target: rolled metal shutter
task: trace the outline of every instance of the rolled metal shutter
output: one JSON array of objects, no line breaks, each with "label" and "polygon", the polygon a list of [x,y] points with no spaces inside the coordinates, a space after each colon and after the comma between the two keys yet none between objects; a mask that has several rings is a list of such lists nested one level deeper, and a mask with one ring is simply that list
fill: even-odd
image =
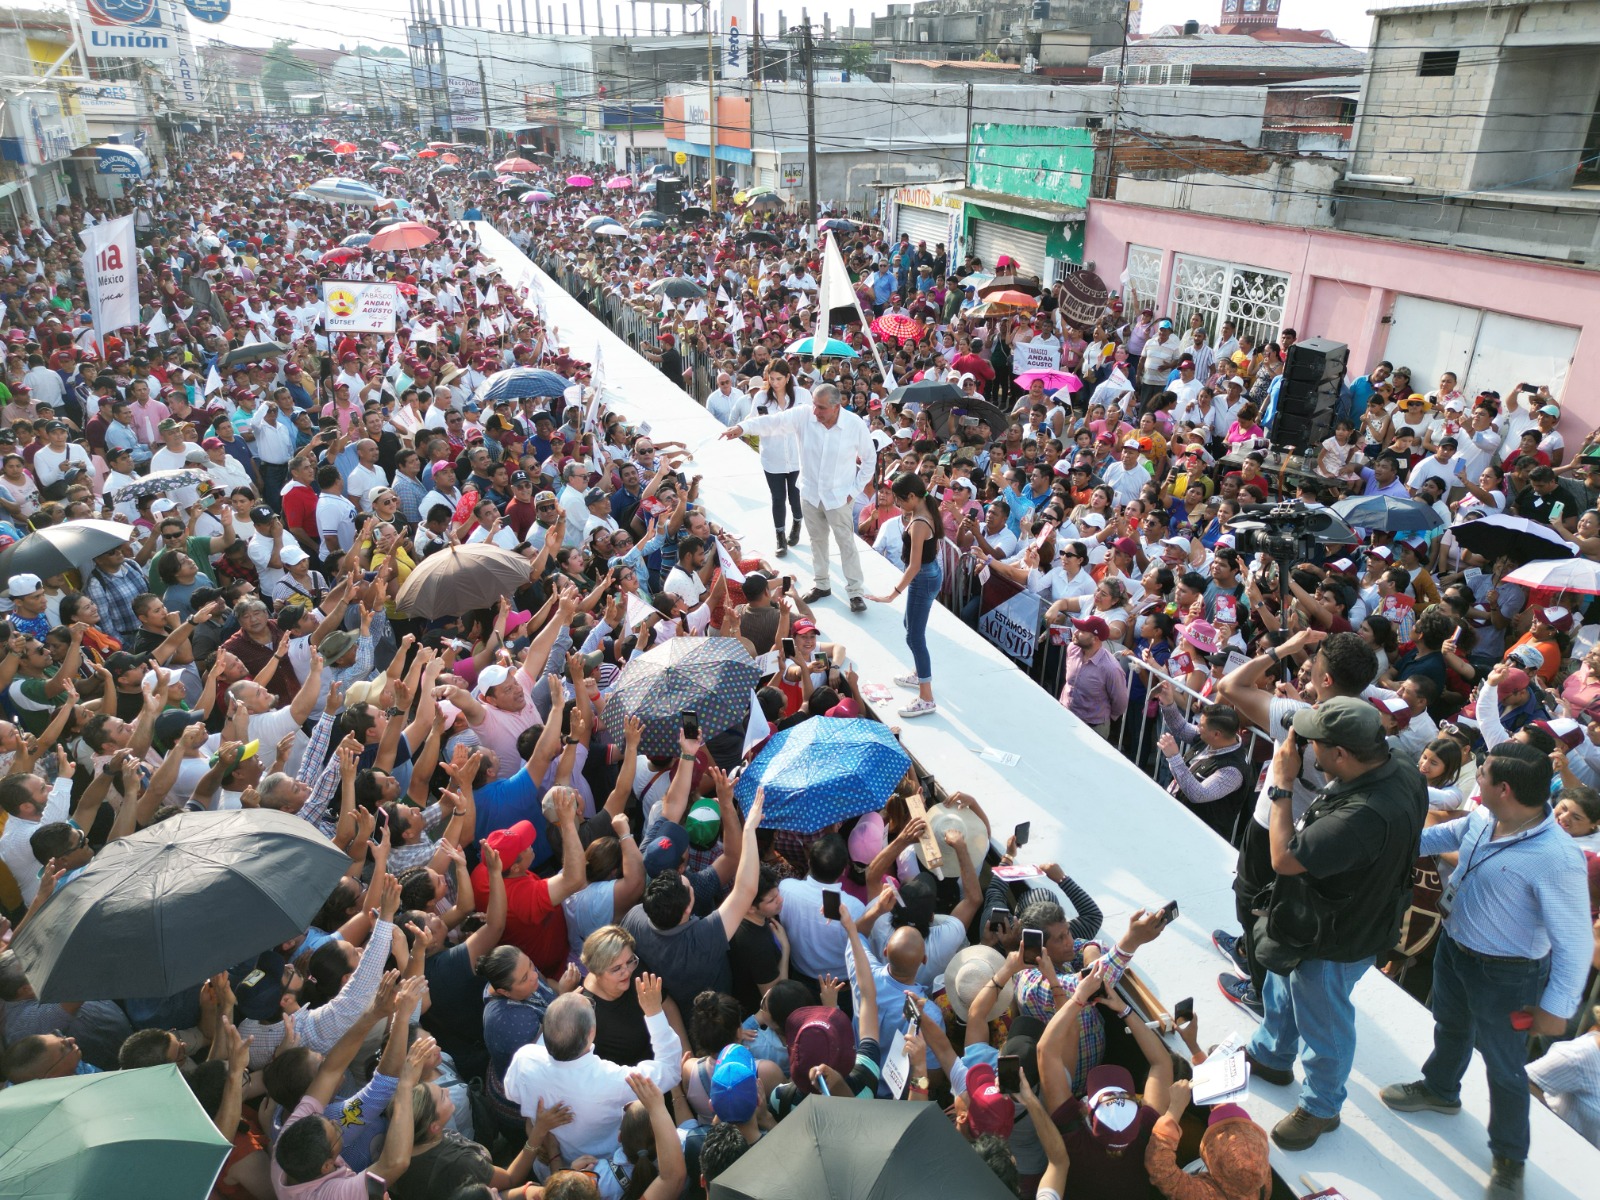
[{"label": "rolled metal shutter", "polygon": [[1008,255],[1019,264],[1022,272],[1038,276],[1043,280],[1049,280],[1050,263],[1046,251],[1046,237],[1044,233],[1017,229],[990,221],[974,220],[970,224],[971,237],[968,252],[979,257],[985,271],[995,272],[999,256]]},{"label": "rolled metal shutter", "polygon": [[918,208],[907,205],[897,205],[894,237],[897,242],[900,234],[908,234],[914,247],[919,241],[925,241],[930,251],[942,242],[950,250],[950,223],[948,211]]}]

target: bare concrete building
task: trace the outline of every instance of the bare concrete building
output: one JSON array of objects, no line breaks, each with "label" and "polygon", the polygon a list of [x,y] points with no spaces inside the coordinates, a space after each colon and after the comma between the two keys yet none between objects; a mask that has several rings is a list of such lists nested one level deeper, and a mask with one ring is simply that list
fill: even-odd
[{"label": "bare concrete building", "polygon": [[1376,10],[1372,56],[1357,114],[1350,170],[1342,184],[1337,219],[1340,228],[1468,248],[1600,264],[1600,0],[1533,0],[1511,5],[1469,0],[1465,2]]}]

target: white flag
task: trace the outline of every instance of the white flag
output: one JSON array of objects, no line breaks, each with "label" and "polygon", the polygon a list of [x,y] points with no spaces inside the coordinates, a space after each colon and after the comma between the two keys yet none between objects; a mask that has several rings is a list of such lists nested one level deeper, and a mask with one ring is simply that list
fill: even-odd
[{"label": "white flag", "polygon": [[88,285],[94,329],[101,338],[124,327],[138,325],[140,312],[133,217],[127,216],[85,228],[81,235],[85,248],[82,258],[83,273]]},{"label": "white flag", "polygon": [[715,543],[717,548],[719,563],[724,576],[729,584],[742,584],[746,577],[720,539],[716,539]]},{"label": "white flag", "polygon": [[716,300],[719,305],[726,305],[730,302],[730,298],[727,293],[724,287],[719,285],[716,295]]},{"label": "white flag", "polygon": [[820,279],[817,304],[819,308],[817,329],[818,351],[829,335],[828,323],[831,310],[842,307],[857,307],[857,296],[831,230],[827,233],[822,252]]},{"label": "white flag", "polygon": [[757,692],[753,688],[750,692],[750,703],[749,714],[741,756],[746,757],[772,734],[771,728],[759,703]]},{"label": "white flag", "polygon": [[214,363],[209,369],[204,389],[204,395],[209,396],[224,389],[224,383]]}]

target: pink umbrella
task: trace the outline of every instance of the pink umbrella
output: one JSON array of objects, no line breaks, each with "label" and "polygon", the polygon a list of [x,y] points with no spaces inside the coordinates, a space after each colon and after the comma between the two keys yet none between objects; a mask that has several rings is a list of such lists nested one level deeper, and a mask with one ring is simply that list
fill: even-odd
[{"label": "pink umbrella", "polygon": [[1041,381],[1048,392],[1054,392],[1064,388],[1070,393],[1075,392],[1083,386],[1078,376],[1069,372],[1053,370],[1033,370],[1015,376],[1015,382],[1025,389],[1031,386],[1034,381]]},{"label": "pink umbrella", "polygon": [[616,176],[605,181],[603,188],[611,190],[626,190],[632,188],[633,182],[631,178],[627,176]]},{"label": "pink umbrella", "polygon": [[376,251],[387,251],[415,249],[437,240],[439,236],[437,231],[419,222],[407,221],[389,226],[374,235],[367,246]]},{"label": "pink umbrella", "polygon": [[537,170],[537,166],[532,161],[518,157],[511,157],[496,164],[494,168],[500,174],[513,174],[530,173]]},{"label": "pink umbrella", "polygon": [[567,186],[575,188],[588,188],[594,186],[594,181],[591,177],[584,175],[573,175],[566,178],[566,182]]},{"label": "pink umbrella", "polygon": [[378,169],[378,173],[397,175],[403,173],[403,169],[395,166],[388,166],[386,165]]},{"label": "pink umbrella", "polygon": [[359,248],[351,247],[338,247],[323,254],[319,261],[324,265],[341,264],[361,257],[362,252]]},{"label": "pink umbrella", "polygon": [[391,141],[385,141],[380,143],[381,148],[391,152],[399,152],[402,148],[399,144]]}]

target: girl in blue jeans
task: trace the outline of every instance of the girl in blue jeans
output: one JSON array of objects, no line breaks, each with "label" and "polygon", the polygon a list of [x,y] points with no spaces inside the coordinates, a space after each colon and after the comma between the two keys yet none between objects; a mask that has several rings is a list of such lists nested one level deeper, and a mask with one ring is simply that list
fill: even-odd
[{"label": "girl in blue jeans", "polygon": [[942,572],[938,560],[943,521],[938,506],[917,474],[908,471],[894,481],[892,490],[903,513],[902,558],[906,564],[905,573],[891,595],[869,597],[875,602],[890,603],[903,592],[908,592],[905,621],[906,641],[913,655],[914,672],[894,679],[896,685],[917,689],[919,698],[898,711],[902,717],[917,717],[937,711],[932,688],[932,667],[926,639],[928,619],[942,582]]}]

